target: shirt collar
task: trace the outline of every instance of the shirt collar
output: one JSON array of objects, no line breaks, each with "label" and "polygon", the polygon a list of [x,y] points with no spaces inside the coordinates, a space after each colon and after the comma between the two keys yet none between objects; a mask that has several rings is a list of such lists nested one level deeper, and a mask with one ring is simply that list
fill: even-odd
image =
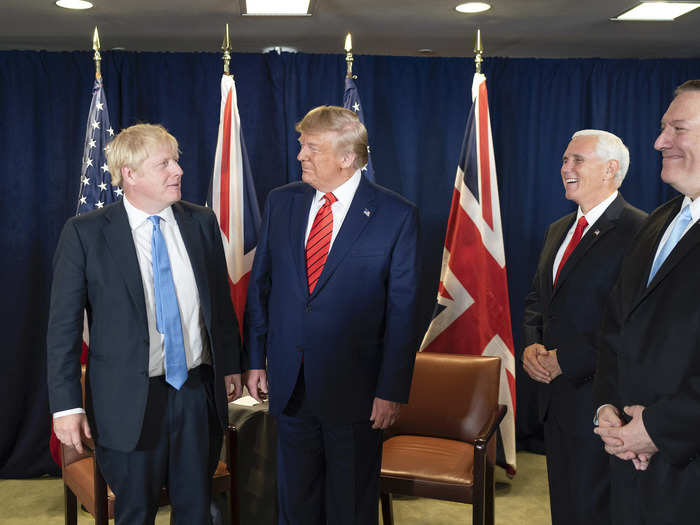
[{"label": "shirt collar", "polygon": [[[355,193],[361,181],[361,170],[358,169],[351,177],[333,191],[332,192],[336,198],[344,207],[348,208],[352,201]],[[314,201],[315,205],[322,200],[325,193],[318,190],[316,190]]]},{"label": "shirt collar", "polygon": [[132,231],[138,228],[148,221],[148,217],[155,215],[159,216],[164,222],[173,224],[175,220],[171,205],[167,207],[156,214],[149,214],[137,208],[129,201],[124,194],[123,201],[129,223]]},{"label": "shirt collar", "polygon": [[696,198],[695,200],[691,200],[689,196],[685,196],[681,206],[681,210],[687,205],[689,205],[693,224],[700,218],[700,198]]},{"label": "shirt collar", "polygon": [[586,213],[584,214],[579,206],[576,220],[578,221],[582,215],[586,217],[586,221],[589,226],[595,223],[606,210],[609,206],[617,197],[619,193],[616,189],[613,193],[597,205],[592,208]]}]

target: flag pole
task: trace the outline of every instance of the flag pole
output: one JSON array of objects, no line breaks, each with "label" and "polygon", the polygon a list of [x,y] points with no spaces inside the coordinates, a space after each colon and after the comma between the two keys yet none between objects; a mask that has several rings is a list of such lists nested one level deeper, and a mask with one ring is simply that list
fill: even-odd
[{"label": "flag pole", "polygon": [[475,47],[473,51],[475,54],[475,63],[476,73],[481,73],[481,65],[483,61],[482,55],[483,53],[483,49],[480,29],[477,29],[477,33],[476,38]]},{"label": "flag pole", "polygon": [[95,52],[93,58],[95,62],[95,71],[96,79],[101,80],[101,65],[100,44],[99,35],[97,26],[95,26],[93,37],[93,49]]},{"label": "flag pole", "polygon": [[231,57],[230,53],[231,49],[229,34],[229,26],[227,22],[226,26],[225,37],[222,43],[221,49],[225,52],[223,53],[224,69],[224,75],[231,76],[229,66]]},{"label": "flag pole", "polygon": [[353,79],[358,77],[353,75],[352,70],[353,62],[352,45],[352,41],[351,32],[346,35],[344,50],[345,49],[346,53],[347,75],[346,73],[347,78]]}]

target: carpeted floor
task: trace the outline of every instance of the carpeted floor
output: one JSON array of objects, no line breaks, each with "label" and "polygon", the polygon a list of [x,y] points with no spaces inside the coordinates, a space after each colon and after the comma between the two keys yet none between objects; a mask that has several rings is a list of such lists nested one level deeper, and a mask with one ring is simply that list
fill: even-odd
[{"label": "carpeted floor", "polygon": [[[496,525],[551,525],[546,474],[545,457],[521,451],[518,455],[518,474],[511,481],[500,468],[496,474]],[[64,519],[62,481],[56,478],[43,478],[31,480],[0,480],[0,525],[61,525]],[[395,525],[424,525],[471,524],[471,506],[462,504],[435,500],[399,498],[394,498]],[[169,524],[169,509],[165,507],[159,511],[155,524],[164,525]],[[78,524],[93,524],[91,516],[83,511],[79,511]]]}]

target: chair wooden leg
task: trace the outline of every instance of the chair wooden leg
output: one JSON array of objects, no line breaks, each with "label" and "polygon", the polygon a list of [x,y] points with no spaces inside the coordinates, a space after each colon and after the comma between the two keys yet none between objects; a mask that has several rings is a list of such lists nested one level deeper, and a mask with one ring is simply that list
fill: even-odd
[{"label": "chair wooden leg", "polygon": [[64,482],[64,495],[65,517],[65,525],[77,525],[77,498],[66,484]]},{"label": "chair wooden leg", "polygon": [[229,500],[231,525],[240,525],[240,513],[237,468],[237,429],[233,426],[227,427],[227,436],[228,440],[227,449],[227,464],[230,475],[230,483]]},{"label": "chair wooden leg", "polygon": [[392,497],[391,493],[381,493],[381,499],[382,515],[383,525],[394,525],[393,510],[392,501]]},{"label": "chair wooden leg", "polygon": [[487,464],[484,483],[485,483],[485,490],[484,505],[485,509],[484,514],[484,523],[487,525],[494,525],[495,517],[495,486],[494,465]]}]

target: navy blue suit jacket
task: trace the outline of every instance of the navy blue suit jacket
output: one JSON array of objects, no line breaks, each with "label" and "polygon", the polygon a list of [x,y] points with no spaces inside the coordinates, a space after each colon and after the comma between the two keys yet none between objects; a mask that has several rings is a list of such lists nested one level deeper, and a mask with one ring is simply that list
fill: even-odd
[{"label": "navy blue suit jacket", "polygon": [[396,402],[407,402],[414,361],[419,342],[416,318],[417,277],[419,269],[417,211],[415,206],[393,192],[372,183],[363,176],[313,293],[309,295],[305,267],[304,240],[314,189],[303,183],[293,183],[272,191],[268,198],[250,282],[247,303],[247,343],[251,369],[267,369],[270,392],[270,412],[276,416],[284,409],[293,391],[303,359],[307,398],[317,416],[324,421],[341,423],[369,420],[374,396]]},{"label": "navy blue suit jacket", "polygon": [[[54,273],[47,340],[48,385],[51,411],[57,412],[82,406],[80,359],[84,309],[87,309],[90,332],[90,350],[87,366],[86,409],[92,432],[100,446],[125,451],[134,450],[141,433],[148,394],[149,338],[144,292],[137,256],[124,204],[120,201],[96,211],[69,219],[63,229],[54,258]],[[213,396],[221,425],[227,422],[227,408],[224,375],[240,372],[240,345],[236,320],[229,293],[228,277],[219,227],[215,216],[210,209],[181,201],[171,205],[195,275],[203,318],[208,334],[215,375]]]}]

